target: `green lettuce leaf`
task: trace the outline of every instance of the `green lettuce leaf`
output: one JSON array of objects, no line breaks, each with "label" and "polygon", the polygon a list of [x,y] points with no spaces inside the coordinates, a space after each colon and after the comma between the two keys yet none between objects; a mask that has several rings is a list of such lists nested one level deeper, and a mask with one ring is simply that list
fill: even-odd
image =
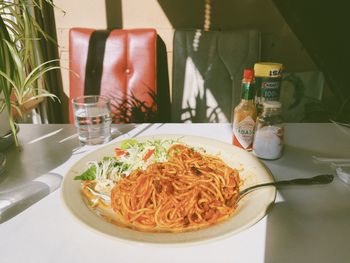
[{"label": "green lettuce leaf", "polygon": [[93,165],[80,175],[79,176],[75,176],[74,179],[75,180],[93,180],[97,177],[95,177],[96,173],[96,167],[97,166]]},{"label": "green lettuce leaf", "polygon": [[138,142],[134,139],[125,139],[127,140],[123,140],[120,145],[120,147],[122,150],[126,150],[126,149],[130,148],[136,144]]}]

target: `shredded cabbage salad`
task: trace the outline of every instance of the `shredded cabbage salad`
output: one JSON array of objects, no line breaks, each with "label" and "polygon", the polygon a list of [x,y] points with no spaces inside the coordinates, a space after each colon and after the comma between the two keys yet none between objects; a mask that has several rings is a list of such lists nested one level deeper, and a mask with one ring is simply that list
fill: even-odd
[{"label": "shredded cabbage salad", "polygon": [[96,184],[94,188],[90,190],[95,194],[95,191],[103,195],[109,195],[112,189],[119,180],[127,176],[135,170],[140,169],[144,170],[151,164],[157,162],[165,162],[168,158],[167,153],[169,148],[178,141],[166,139],[150,140],[143,142],[139,142],[134,139],[128,139],[121,142],[120,147],[115,148],[115,155],[103,157],[102,161],[92,161],[88,163],[88,168],[80,175],[73,178],[76,180],[95,180]]}]

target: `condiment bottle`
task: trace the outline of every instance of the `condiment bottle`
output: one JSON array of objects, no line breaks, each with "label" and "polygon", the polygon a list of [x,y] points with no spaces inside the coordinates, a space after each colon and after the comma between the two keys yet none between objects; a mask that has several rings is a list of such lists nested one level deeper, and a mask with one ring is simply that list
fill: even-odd
[{"label": "condiment bottle", "polygon": [[255,126],[256,116],[256,109],[254,101],[255,92],[254,83],[254,71],[251,69],[245,69],[242,84],[241,102],[234,108],[233,119],[233,144],[241,148],[248,150],[252,150],[252,146]]},{"label": "condiment bottle", "polygon": [[282,74],[283,65],[279,63],[265,62],[261,62],[254,65],[254,69],[256,89],[256,99],[255,97],[258,117],[261,114],[264,101],[279,101],[280,97],[280,90]]},{"label": "condiment bottle", "polygon": [[258,157],[264,159],[277,159],[281,157],[283,149],[283,143],[284,129],[283,120],[281,116],[281,103],[276,101],[264,101],[263,104],[263,111],[261,115],[257,118],[256,124],[256,128],[254,138],[253,149],[253,153]]}]

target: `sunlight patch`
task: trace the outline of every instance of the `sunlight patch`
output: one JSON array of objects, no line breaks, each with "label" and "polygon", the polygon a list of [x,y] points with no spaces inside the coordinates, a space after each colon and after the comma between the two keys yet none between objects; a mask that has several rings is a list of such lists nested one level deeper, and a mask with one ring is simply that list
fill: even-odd
[{"label": "sunlight patch", "polygon": [[182,102],[182,109],[181,120],[184,122],[228,122],[228,120],[220,108],[218,103],[212,93],[209,89],[205,87],[205,82],[202,76],[193,61],[191,57],[187,57],[185,69],[184,88]]}]

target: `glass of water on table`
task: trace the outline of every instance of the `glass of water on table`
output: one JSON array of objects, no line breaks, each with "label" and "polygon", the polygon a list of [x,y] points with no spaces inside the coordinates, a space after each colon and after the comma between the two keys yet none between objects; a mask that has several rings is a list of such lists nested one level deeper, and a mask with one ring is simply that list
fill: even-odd
[{"label": "glass of water on table", "polygon": [[101,144],[105,143],[109,141],[111,137],[111,118],[110,99],[104,96],[98,95],[90,95],[84,96],[77,97],[72,100],[74,116],[74,123],[77,129],[80,142],[84,145],[94,145]]}]

